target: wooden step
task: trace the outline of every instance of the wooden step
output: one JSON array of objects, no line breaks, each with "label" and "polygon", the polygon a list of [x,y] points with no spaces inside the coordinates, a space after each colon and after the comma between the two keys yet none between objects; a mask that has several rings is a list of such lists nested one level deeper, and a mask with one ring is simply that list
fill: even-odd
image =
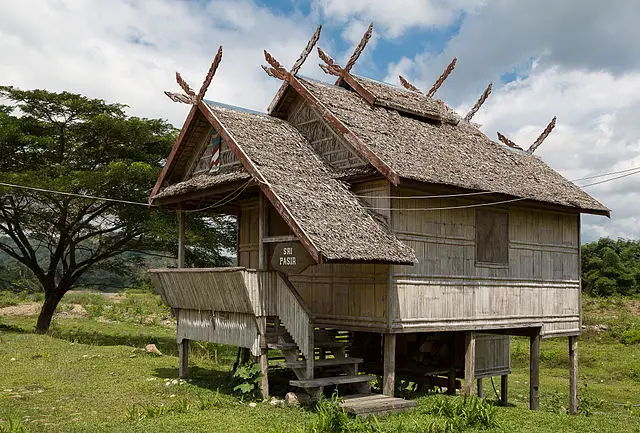
[{"label": "wooden step", "polygon": [[[314,367],[324,367],[346,365],[359,364],[363,362],[362,358],[343,357],[343,358],[318,359],[314,361]],[[295,362],[285,362],[284,365],[289,368],[302,368],[306,366],[306,361],[297,361]]]},{"label": "wooden step", "polygon": [[283,350],[287,350],[296,349],[298,346],[294,343],[278,342],[280,343],[268,343],[267,346],[270,349]]},{"label": "wooden step", "polygon": [[346,412],[364,417],[371,416],[381,416],[386,414],[406,411],[416,407],[416,402],[414,401],[377,394],[357,394],[344,397],[340,405]]},{"label": "wooden step", "polygon": [[376,379],[376,376],[366,375],[357,375],[355,376],[337,376],[303,380],[291,380],[289,383],[290,385],[302,388],[316,388],[333,385],[345,384],[349,384],[369,382]]},{"label": "wooden step", "polygon": [[314,347],[319,348],[337,348],[348,347],[349,345],[348,343],[336,341],[328,340],[323,341],[321,340],[319,341],[315,341],[314,343]]}]

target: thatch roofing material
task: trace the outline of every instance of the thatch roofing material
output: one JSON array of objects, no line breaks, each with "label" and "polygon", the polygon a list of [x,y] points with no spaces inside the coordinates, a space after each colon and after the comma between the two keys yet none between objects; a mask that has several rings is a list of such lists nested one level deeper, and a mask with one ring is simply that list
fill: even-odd
[{"label": "thatch roofing material", "polygon": [[238,169],[224,173],[206,174],[197,175],[187,180],[169,186],[153,197],[155,199],[165,198],[183,195],[188,193],[195,192],[210,188],[218,187],[244,180],[248,180],[252,177],[246,172]]},{"label": "thatch roofing material", "polygon": [[383,83],[363,77],[353,76],[356,81],[376,97],[375,105],[396,110],[417,116],[448,123],[457,124],[461,118],[442,101],[438,99],[426,96],[420,93],[411,91],[398,87]]},{"label": "thatch roofing material", "polygon": [[417,261],[413,251],[395,238],[388,230],[377,223],[342,182],[335,179],[335,174],[318,157],[305,139],[294,127],[282,120],[269,116],[237,111],[209,104],[211,109],[220,122],[247,155],[267,182],[270,189],[278,197],[302,230],[326,261],[378,261],[396,263],[413,263]]},{"label": "thatch roofing material", "polygon": [[[564,178],[535,156],[510,150],[491,140],[475,127],[467,122],[460,122],[456,125],[446,122],[441,123],[427,122],[401,115],[398,111],[378,106],[373,107],[360,98],[356,93],[340,87],[306,79],[300,79],[303,85],[346,126],[401,177],[429,183],[449,185],[474,190],[487,191],[575,208],[582,211],[609,215],[609,210],[578,187]],[[396,105],[411,104],[416,93],[366,80],[377,85],[377,95],[382,94],[381,87],[388,87],[387,95]]]}]

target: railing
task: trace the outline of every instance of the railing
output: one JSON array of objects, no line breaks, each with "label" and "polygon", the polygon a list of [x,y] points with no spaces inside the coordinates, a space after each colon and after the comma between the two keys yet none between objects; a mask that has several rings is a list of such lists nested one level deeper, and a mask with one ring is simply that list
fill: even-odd
[{"label": "railing", "polygon": [[277,315],[306,358],[314,349],[313,342],[313,329],[311,312],[307,309],[302,299],[293,286],[284,278],[279,274],[277,274],[276,295],[276,305]]}]

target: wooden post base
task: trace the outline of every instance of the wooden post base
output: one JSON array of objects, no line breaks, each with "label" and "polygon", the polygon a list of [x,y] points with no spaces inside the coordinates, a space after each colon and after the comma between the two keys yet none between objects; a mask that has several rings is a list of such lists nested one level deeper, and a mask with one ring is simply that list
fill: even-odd
[{"label": "wooden post base", "polygon": [[190,340],[184,338],[179,344],[179,378],[186,378],[188,374],[188,360]]}]

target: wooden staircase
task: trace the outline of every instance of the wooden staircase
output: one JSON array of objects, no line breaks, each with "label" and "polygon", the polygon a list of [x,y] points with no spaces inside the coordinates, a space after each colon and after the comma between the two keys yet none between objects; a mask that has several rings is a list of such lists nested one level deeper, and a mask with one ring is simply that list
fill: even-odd
[{"label": "wooden staircase", "polygon": [[323,392],[325,387],[349,384],[357,394],[368,394],[372,391],[370,383],[376,376],[358,375],[358,365],[364,361],[360,358],[348,357],[347,350],[349,344],[345,334],[334,330],[314,329],[313,336],[313,348],[307,355],[301,350],[277,317],[267,321],[267,329],[266,336],[268,348],[280,350],[284,358],[283,366],[292,369],[298,379],[289,381],[291,386],[302,388],[315,400],[319,399]]}]

